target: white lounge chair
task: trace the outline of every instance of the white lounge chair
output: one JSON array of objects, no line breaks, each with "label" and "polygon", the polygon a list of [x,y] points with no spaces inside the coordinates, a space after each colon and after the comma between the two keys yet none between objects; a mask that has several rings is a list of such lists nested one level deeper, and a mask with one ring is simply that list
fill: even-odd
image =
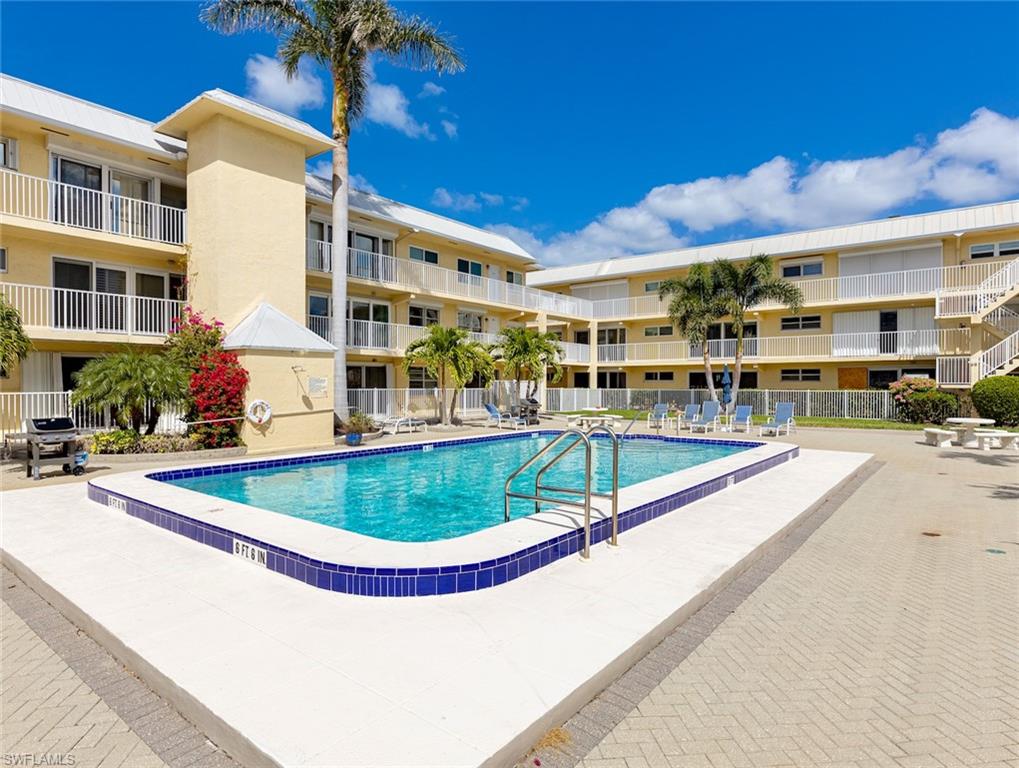
[{"label": "white lounge chair", "polygon": [[669,414],[669,408],[667,404],[663,403],[656,403],[648,414],[647,419],[647,428],[650,429],[653,427],[660,429],[665,428],[674,420]]},{"label": "white lounge chair", "polygon": [[787,436],[795,426],[794,415],[794,403],[790,402],[781,402],[776,404],[775,413],[772,419],[765,424],[761,425],[759,434],[762,436],[767,432],[774,434],[777,438],[781,433],[782,429],[786,430]]},{"label": "white lounge chair", "polygon": [[698,431],[708,432],[719,428],[720,424],[719,418],[720,404],[716,401],[709,401],[704,403],[700,417],[696,420],[690,423],[691,432]]},{"label": "white lounge chair", "polygon": [[514,416],[508,412],[502,412],[491,403],[486,403],[485,408],[488,415],[488,420],[484,426],[493,426],[500,429],[504,423],[518,429],[522,426],[527,427],[527,420],[519,416]]},{"label": "white lounge chair", "polygon": [[400,433],[402,428],[409,433],[420,430],[427,431],[427,421],[412,414],[403,413],[403,415],[391,416],[386,418],[381,424],[382,432],[386,434],[391,434],[395,435]]}]

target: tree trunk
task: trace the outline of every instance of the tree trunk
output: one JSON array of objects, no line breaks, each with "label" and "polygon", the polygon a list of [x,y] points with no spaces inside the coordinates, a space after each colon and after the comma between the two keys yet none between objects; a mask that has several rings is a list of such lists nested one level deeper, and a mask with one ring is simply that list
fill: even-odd
[{"label": "tree trunk", "polygon": [[334,89],[332,111],[333,137],[337,144],[332,153],[332,235],[331,262],[332,277],[331,300],[331,340],[336,349],[334,356],[334,411],[337,419],[346,419],[349,414],[347,391],[346,340],[347,266],[349,168],[348,163],[348,96],[344,85],[345,79],[342,73],[334,71],[332,75]]},{"label": "tree trunk", "polygon": [[157,406],[153,405],[150,409],[146,427],[145,435],[151,435],[155,432],[161,412]]},{"label": "tree trunk", "polygon": [[711,364],[709,347],[706,339],[702,346],[702,352],[707,385],[709,392],[710,400],[718,400],[713,380],[713,373]]},{"label": "tree trunk", "polygon": [[733,380],[731,392],[731,402],[730,407],[727,407],[727,411],[734,409],[739,391],[741,375],[743,351],[743,331],[741,326],[737,332]]},{"label": "tree trunk", "polygon": [[461,388],[454,388],[453,395],[449,410],[449,424],[455,424],[455,413],[457,401],[462,390]]},{"label": "tree trunk", "polygon": [[143,419],[143,412],[137,408],[131,408],[129,412],[130,414],[131,427],[133,431],[139,434],[141,433],[141,427]]},{"label": "tree trunk", "polygon": [[440,420],[443,425],[447,425],[446,395],[445,368],[440,371],[439,384],[440,382]]}]

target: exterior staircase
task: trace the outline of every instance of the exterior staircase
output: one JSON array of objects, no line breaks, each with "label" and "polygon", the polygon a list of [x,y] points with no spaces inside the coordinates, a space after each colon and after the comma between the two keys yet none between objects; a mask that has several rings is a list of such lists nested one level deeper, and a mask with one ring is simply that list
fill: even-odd
[{"label": "exterior staircase", "polygon": [[937,362],[937,376],[939,384],[946,387],[970,387],[979,380],[996,375],[1007,375],[1019,369],[1019,313],[1006,305],[1019,295],[1019,258],[1006,263],[977,286],[959,287],[939,291],[936,297],[936,317],[941,319],[954,318],[965,318],[973,325],[982,324],[988,336],[999,339],[985,349],[968,356],[938,357]]}]

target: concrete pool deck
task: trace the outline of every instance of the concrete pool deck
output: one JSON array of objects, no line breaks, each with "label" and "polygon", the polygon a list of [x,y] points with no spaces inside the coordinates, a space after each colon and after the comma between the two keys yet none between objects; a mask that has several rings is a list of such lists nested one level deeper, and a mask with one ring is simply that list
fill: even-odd
[{"label": "concrete pool deck", "polygon": [[513,762],[548,728],[562,722],[626,669],[868,459],[867,454],[803,450],[800,458],[626,533],[618,549],[596,546],[588,563],[569,557],[516,581],[477,593],[383,601],[314,590],[86,500],[82,483],[4,493],[4,559],[10,568],[167,698],[223,748],[246,765],[326,766],[499,765]]}]

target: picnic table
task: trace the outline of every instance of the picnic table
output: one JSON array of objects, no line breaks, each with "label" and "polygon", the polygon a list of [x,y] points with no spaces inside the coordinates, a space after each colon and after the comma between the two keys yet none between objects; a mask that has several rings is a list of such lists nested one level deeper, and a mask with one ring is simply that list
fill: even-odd
[{"label": "picnic table", "polygon": [[979,447],[976,432],[976,427],[987,426],[993,426],[996,422],[992,419],[984,418],[952,417],[945,420],[946,424],[957,425],[958,441],[962,447],[971,448]]}]

